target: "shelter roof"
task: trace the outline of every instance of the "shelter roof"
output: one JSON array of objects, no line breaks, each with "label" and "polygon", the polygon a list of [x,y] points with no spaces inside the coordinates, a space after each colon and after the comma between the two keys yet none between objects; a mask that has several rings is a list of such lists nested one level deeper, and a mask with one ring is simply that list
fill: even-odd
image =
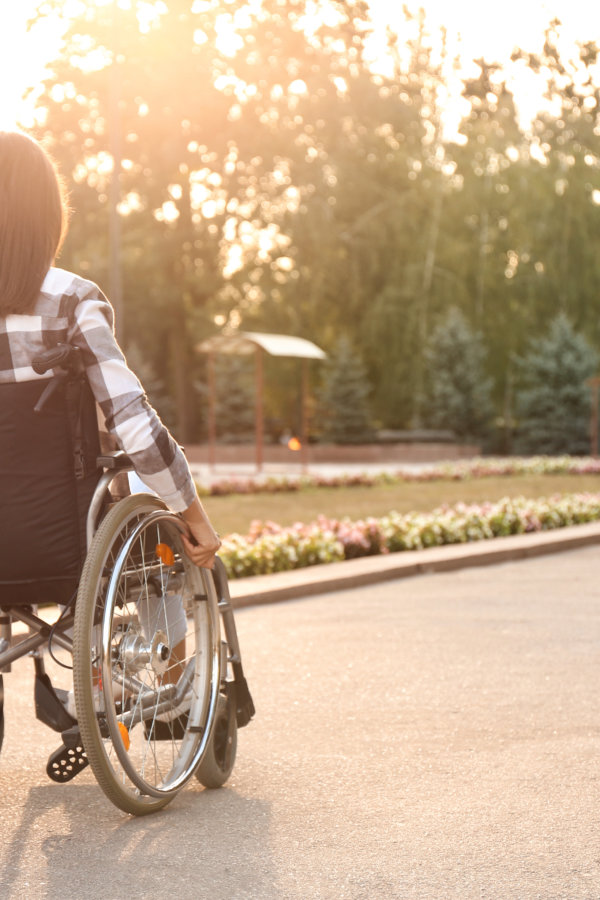
[{"label": "shelter roof", "polygon": [[250,332],[238,332],[231,335],[216,335],[200,343],[196,348],[201,352],[212,352],[245,355],[255,352],[258,347],[270,355],[275,356],[320,359],[326,359],[326,353],[314,343],[303,338],[287,335]]}]

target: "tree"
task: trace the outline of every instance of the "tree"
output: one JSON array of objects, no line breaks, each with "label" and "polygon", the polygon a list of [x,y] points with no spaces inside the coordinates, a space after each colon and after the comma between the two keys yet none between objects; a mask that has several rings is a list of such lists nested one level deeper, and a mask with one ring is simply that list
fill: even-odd
[{"label": "tree", "polygon": [[431,427],[451,430],[458,438],[482,438],[488,430],[493,413],[491,398],[492,381],[485,373],[486,350],[483,344],[481,334],[472,330],[464,316],[458,309],[453,308],[434,330],[429,340],[425,355],[427,367],[426,423]]},{"label": "tree", "polygon": [[[199,29],[214,29],[214,18],[204,15],[192,16],[190,2],[171,0],[169,6],[142,4],[85,4],[66,32],[64,46],[39,104],[43,111],[41,133],[52,149],[72,187],[73,204],[78,213],[71,229],[78,239],[66,247],[65,261],[92,278],[107,283],[109,206],[119,199],[120,248],[127,301],[119,325],[124,326],[125,346],[133,332],[142,352],[154,355],[160,346],[159,373],[175,402],[178,438],[189,441],[192,430],[194,365],[192,329],[188,328],[193,311],[205,307],[221,283],[220,244],[224,216],[217,200],[213,214],[201,216],[199,197],[214,200],[228,153],[226,131],[231,99],[216,87],[213,52],[204,51],[196,39]],[[43,0],[39,12],[51,15],[60,12],[61,2]],[[206,184],[199,183],[198,172],[204,172]]]},{"label": "tree", "polygon": [[347,338],[343,335],[338,341],[332,354],[327,362],[319,397],[319,415],[321,423],[320,440],[343,444],[362,443],[368,441],[372,435],[369,419],[368,398],[370,390],[364,366]]},{"label": "tree", "polygon": [[[194,345],[220,328],[298,334],[330,350],[344,333],[364,363],[373,391],[370,412],[379,427],[401,428],[424,423],[424,350],[433,328],[453,306],[483,335],[496,403],[510,420],[514,357],[559,309],[595,344],[600,346],[600,258],[595,247],[600,217],[600,157],[596,148],[600,117],[596,44],[583,45],[576,61],[566,62],[557,50],[557,25],[550,26],[540,53],[518,52],[509,66],[478,59],[479,73],[463,85],[468,107],[457,143],[448,139],[443,126],[444,82],[451,64],[427,30],[425,16],[406,13],[398,35],[389,35],[389,69],[375,72],[366,54],[370,23],[367,4],[358,0],[168,0],[154,4],[133,0],[127,3],[68,4],[77,13],[40,102],[40,135],[48,138],[71,185],[76,214],[62,260],[105,286],[108,281],[108,225],[112,186],[118,186],[124,292],[125,350],[133,338],[167,393],[179,439],[192,441],[202,434],[201,397],[205,371]],[[549,106],[534,119],[530,130],[519,121],[510,85],[510,67],[526,67],[548,81]],[[291,368],[266,385],[266,407],[285,410],[297,379]],[[42,13],[63,12],[61,0],[39,0]]]},{"label": "tree", "polygon": [[[516,247],[518,270],[513,281],[521,296],[520,316],[528,334],[539,331],[549,319],[561,312],[566,314],[574,326],[597,345],[600,340],[600,317],[598,313],[598,299],[600,295],[600,263],[595,245],[600,219],[600,199],[598,173],[600,166],[597,137],[600,126],[600,87],[597,81],[598,45],[591,41],[579,46],[577,54],[567,57],[561,47],[559,22],[555,20],[547,27],[541,52],[515,51],[514,60],[546,82],[545,103],[532,122],[529,143],[532,157],[523,199],[527,209],[521,247]],[[520,289],[528,281],[526,293]]]},{"label": "tree", "polygon": [[528,239],[534,224],[531,220],[534,204],[531,187],[531,162],[525,137],[519,126],[514,98],[506,83],[506,72],[496,63],[480,59],[478,76],[466,81],[463,95],[469,104],[469,109],[460,126],[463,143],[448,150],[456,164],[455,178],[460,186],[449,193],[445,228],[440,237],[440,260],[449,276],[438,287],[438,306],[456,306],[482,335],[487,351],[486,369],[494,377],[494,399],[500,404],[508,403],[511,352],[520,349],[521,313],[528,302],[523,274]]},{"label": "tree", "polygon": [[515,448],[518,452],[553,454],[565,453],[582,454],[589,452],[590,390],[585,381],[595,374],[598,356],[582,335],[576,333],[566,315],[560,313],[552,322],[547,334],[531,341],[529,350],[519,362],[520,384],[516,398],[518,425]]},{"label": "tree", "polygon": [[[179,0],[150,4],[136,1],[126,4],[79,4],[43,95],[39,98],[41,135],[49,142],[73,188],[73,205],[80,211],[63,260],[98,281],[106,280],[108,250],[106,236],[111,192],[117,184],[125,295],[125,341],[133,331],[144,352],[162,353],[160,374],[176,402],[179,437],[185,441],[195,429],[192,386],[197,380],[198,361],[193,351],[200,323],[206,331],[215,330],[215,314],[235,325],[267,295],[276,299],[287,269],[275,262],[290,239],[280,238],[283,221],[300,200],[323,206],[321,190],[333,176],[328,151],[347,123],[350,134],[357,136],[352,104],[342,104],[346,80],[371,84],[363,58],[367,6],[359,0],[347,4],[331,0],[329,14],[311,31],[303,23],[313,4],[307,0],[265,0],[259,5],[240,0],[230,2]],[[63,4],[57,0],[40,0],[39,15],[61,15]]]},{"label": "tree", "polygon": [[216,416],[217,438],[221,443],[234,443],[254,440],[255,408],[254,358],[223,354],[215,357]]},{"label": "tree", "polygon": [[[410,388],[420,371],[417,363],[427,330],[429,296],[435,269],[435,240],[444,185],[439,137],[437,96],[441,75],[423,30],[406,43],[406,35],[390,36],[391,76],[375,75],[361,57],[362,43],[357,19],[347,58],[339,62],[334,96],[324,80],[325,70],[307,75],[307,92],[299,96],[296,111],[306,128],[298,137],[303,152],[291,154],[289,176],[300,197],[297,209],[288,210],[281,222],[281,232],[289,237],[289,272],[261,270],[250,290],[261,290],[264,300],[248,311],[254,329],[276,327],[306,336],[331,349],[342,332],[360,350],[370,381],[378,386],[373,396],[373,411],[379,423],[388,427],[402,427],[413,416],[415,391]],[[407,12],[407,29],[418,27]]]}]

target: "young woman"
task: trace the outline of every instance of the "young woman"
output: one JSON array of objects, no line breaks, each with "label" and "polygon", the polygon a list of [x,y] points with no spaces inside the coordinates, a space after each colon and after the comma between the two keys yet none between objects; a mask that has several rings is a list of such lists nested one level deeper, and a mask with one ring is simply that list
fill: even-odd
[{"label": "young woman", "polygon": [[[96,284],[52,266],[67,231],[68,210],[65,192],[53,161],[38,142],[19,132],[0,132],[0,385],[39,380],[31,364],[36,355],[62,341],[80,349],[88,380],[107,430],[130,457],[139,477],[176,512],[180,512],[189,529],[190,537],[184,539],[185,551],[197,566],[212,567],[220,542],[199,500],[185,457],[146,399],[140,383],[128,367],[113,334],[113,309]],[[34,544],[27,551],[35,556]]]}]

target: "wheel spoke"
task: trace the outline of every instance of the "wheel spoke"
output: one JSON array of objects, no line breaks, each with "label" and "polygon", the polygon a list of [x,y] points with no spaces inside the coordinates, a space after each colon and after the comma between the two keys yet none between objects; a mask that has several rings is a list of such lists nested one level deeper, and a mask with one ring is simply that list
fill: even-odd
[{"label": "wheel spoke", "polygon": [[[152,498],[139,495],[117,504],[102,523],[87,558],[77,603],[75,637],[79,662],[75,667],[76,697],[82,735],[94,773],[110,799],[126,811],[140,814],[165,804],[191,776],[206,748],[219,690],[219,614],[211,577],[188,562],[183,552],[176,520]],[[94,684],[94,671],[102,672],[102,723],[91,703],[97,704],[98,688]],[[96,650],[81,661],[90,645]],[[192,599],[209,595],[209,603]]]}]

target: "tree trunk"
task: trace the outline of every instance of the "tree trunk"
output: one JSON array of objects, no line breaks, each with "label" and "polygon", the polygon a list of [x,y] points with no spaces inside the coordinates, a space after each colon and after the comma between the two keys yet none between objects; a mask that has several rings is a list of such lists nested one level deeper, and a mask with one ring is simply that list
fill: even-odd
[{"label": "tree trunk", "polygon": [[435,266],[437,247],[443,203],[443,183],[439,179],[437,192],[434,201],[430,228],[423,269],[418,318],[419,347],[416,357],[414,391],[413,428],[422,428],[422,418],[425,386],[423,354],[428,336],[429,304]]}]

